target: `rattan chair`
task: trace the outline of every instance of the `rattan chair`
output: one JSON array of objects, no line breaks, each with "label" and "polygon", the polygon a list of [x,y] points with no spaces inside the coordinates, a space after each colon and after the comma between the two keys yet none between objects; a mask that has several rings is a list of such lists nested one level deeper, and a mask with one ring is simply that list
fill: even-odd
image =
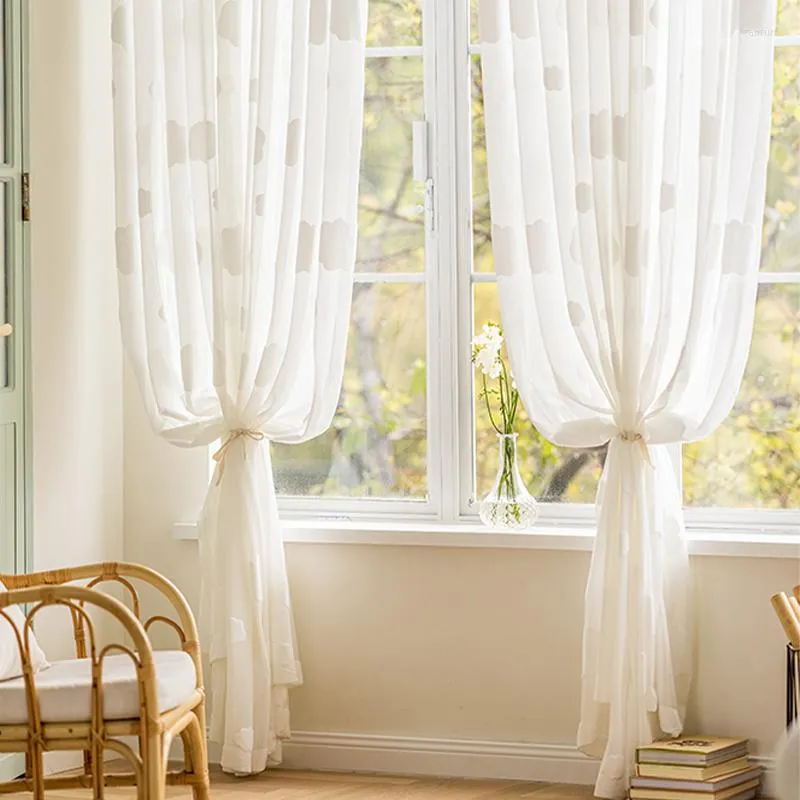
[{"label": "rattan chair", "polygon": [[[188,604],[177,588],[157,573],[140,565],[106,563],[27,575],[0,575],[8,591],[0,593],[0,625],[10,622],[5,607],[29,603],[26,626],[16,637],[22,656],[23,677],[0,683],[0,753],[25,753],[26,776],[0,785],[0,794],[31,790],[36,800],[43,798],[45,789],[92,788],[94,798],[102,798],[104,786],[138,786],[138,800],[164,800],[166,785],[191,786],[195,800],[209,800],[209,787],[203,679],[196,623]],[[29,630],[39,610],[51,606],[68,607],[75,635],[76,660],[60,662],[34,674],[28,652]],[[142,623],[135,581],[145,582],[159,591],[172,604],[177,620],[155,615]],[[116,644],[100,646],[87,607],[112,615],[122,626],[132,645]],[[44,776],[44,751],[83,751],[83,774]],[[180,639],[180,651],[153,652],[147,633],[155,622],[171,627]],[[133,765],[131,774],[104,774],[104,751],[114,751]],[[167,760],[173,738],[182,737],[185,763],[180,772],[168,772]],[[130,596],[131,608],[94,587],[111,581],[122,585]],[[123,740],[125,736],[138,738],[138,752]]]}]

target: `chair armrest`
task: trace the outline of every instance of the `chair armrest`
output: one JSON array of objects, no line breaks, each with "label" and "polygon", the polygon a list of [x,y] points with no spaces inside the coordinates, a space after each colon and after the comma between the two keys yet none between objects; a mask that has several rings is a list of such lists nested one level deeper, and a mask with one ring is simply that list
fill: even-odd
[{"label": "chair armrest", "polygon": [[[56,586],[80,580],[89,580],[94,584],[105,581],[116,581],[120,579],[135,593],[125,579],[131,578],[142,581],[156,589],[170,604],[178,616],[182,649],[190,655],[195,664],[198,689],[203,687],[202,665],[197,625],[192,611],[184,596],[177,587],[156,571],[142,565],[119,562],[105,562],[41,572],[17,575],[0,575],[0,579],[9,590],[26,589],[31,587]],[[145,635],[151,623],[165,619],[157,616],[145,621],[144,626],[137,622]],[[124,605],[119,604],[135,619]]]}]

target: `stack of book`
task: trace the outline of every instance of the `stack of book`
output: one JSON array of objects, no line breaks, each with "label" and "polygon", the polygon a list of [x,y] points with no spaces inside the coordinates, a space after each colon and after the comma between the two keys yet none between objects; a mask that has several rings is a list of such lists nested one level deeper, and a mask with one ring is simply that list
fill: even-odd
[{"label": "stack of book", "polygon": [[749,800],[759,793],[762,769],[748,760],[748,740],[702,736],[682,738],[658,742],[637,749],[636,776],[631,780],[630,800]]}]

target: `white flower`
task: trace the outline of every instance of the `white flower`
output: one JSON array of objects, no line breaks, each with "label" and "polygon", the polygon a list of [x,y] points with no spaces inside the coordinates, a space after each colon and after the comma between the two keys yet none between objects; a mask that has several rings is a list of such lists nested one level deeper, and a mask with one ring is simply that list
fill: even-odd
[{"label": "white flower", "polygon": [[503,337],[500,327],[493,323],[488,323],[483,325],[483,335],[486,339],[487,343],[499,349],[502,345]]},{"label": "white flower", "polygon": [[500,359],[500,353],[503,343],[503,336],[499,326],[492,323],[483,324],[482,332],[473,337],[472,346],[472,357],[473,361],[483,374],[492,379],[497,379],[503,370]]},{"label": "white flower", "polygon": [[483,374],[491,376],[496,367],[499,371],[499,364],[496,351],[485,347],[477,352],[475,359],[477,365],[483,373]]}]

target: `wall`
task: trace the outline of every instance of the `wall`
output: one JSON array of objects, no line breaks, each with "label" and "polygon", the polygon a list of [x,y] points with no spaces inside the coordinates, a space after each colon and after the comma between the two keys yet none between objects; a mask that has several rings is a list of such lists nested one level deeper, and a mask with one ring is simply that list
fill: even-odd
[{"label": "wall", "polygon": [[[110,4],[93,0],[30,0],[29,115],[32,220],[30,224],[31,260],[32,416],[33,436],[33,568],[38,569],[121,558],[122,548],[122,357],[118,331],[114,255],[112,105],[110,89]],[[68,650],[68,628],[48,618],[40,634],[48,643],[48,653],[58,655]]]},{"label": "wall", "polygon": [[[32,569],[41,570],[76,564],[121,559],[123,550],[122,505],[122,356],[117,315],[114,246],[112,114],[110,86],[110,4],[91,0],[29,0],[29,131],[32,219],[30,226],[33,494]],[[37,618],[37,632],[51,658],[70,657],[75,649],[64,611],[47,610]],[[80,754],[49,753],[45,764],[51,772],[78,766]]]},{"label": "wall", "polygon": [[[582,604],[590,554],[582,552],[290,543],[286,550],[306,684],[291,696],[295,731],[531,743],[538,745],[574,745],[578,721]],[[697,678],[691,703],[689,730],[752,737],[755,752],[769,757],[783,728],[783,639],[768,602],[773,592],[800,583],[799,562],[793,559],[693,557],[698,609]],[[208,463],[206,453],[168,447],[151,434],[132,380],[125,386],[125,556],[164,571],[180,585],[196,608],[198,597],[196,542],[171,540],[170,525],[197,517]]]}]

